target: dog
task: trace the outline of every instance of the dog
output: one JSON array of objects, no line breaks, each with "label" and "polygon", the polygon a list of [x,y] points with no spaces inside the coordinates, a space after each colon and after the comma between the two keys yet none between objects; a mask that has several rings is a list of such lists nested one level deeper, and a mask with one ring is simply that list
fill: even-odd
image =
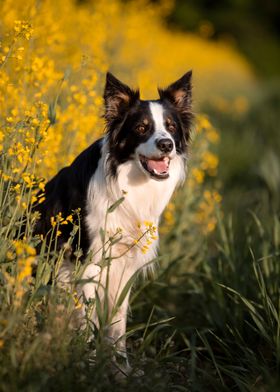
[{"label": "dog", "polygon": [[[192,71],[189,71],[178,80],[164,89],[158,89],[159,96],[158,100],[141,100],[139,90],[134,90],[107,72],[104,94],[106,131],[104,136],[95,142],[78,156],[70,166],[64,168],[45,185],[45,201],[37,207],[40,216],[35,231],[46,236],[52,228],[51,220],[60,212],[64,218],[79,208],[80,214],[80,231],[72,246],[74,252],[78,246],[83,252],[84,258],[90,255],[82,276],[83,314],[87,312],[87,303],[95,299],[97,294],[99,299],[104,302],[106,285],[108,306],[113,315],[108,332],[108,337],[126,359],[126,346],[125,337],[130,287],[126,288],[129,281],[138,271],[145,269],[157,255],[158,241],[158,226],[161,215],[176,187],[184,182],[192,118]],[[60,268],[58,280],[65,283],[71,281],[72,268],[71,262],[66,260]],[[60,225],[61,233],[57,240],[59,249],[67,242],[71,230],[70,225]],[[104,256],[104,245],[111,241],[110,252],[110,263],[102,269],[100,262]],[[93,311],[92,322],[98,326],[99,320]],[[125,289],[125,297],[119,302],[120,294]],[[108,212],[110,205],[112,212]],[[79,236],[79,245],[76,239]]]}]

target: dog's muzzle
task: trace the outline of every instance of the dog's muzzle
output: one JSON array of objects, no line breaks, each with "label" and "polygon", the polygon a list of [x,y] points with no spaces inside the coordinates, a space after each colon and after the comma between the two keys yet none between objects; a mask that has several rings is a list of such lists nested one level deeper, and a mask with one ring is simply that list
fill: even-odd
[{"label": "dog's muzzle", "polygon": [[150,176],[156,179],[161,180],[165,179],[169,177],[169,171],[170,157],[166,156],[159,158],[149,158],[142,155],[139,156],[139,157],[141,165],[145,170],[147,172],[151,175]]}]

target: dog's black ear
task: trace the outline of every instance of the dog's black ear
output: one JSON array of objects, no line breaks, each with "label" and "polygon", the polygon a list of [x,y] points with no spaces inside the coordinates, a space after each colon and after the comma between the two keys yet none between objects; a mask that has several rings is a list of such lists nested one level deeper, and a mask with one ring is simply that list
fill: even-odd
[{"label": "dog's black ear", "polygon": [[192,113],[192,71],[190,71],[185,74],[179,79],[175,82],[170,85],[165,89],[158,89],[161,100],[167,100],[173,104],[179,113],[185,126],[189,127],[193,116]]},{"label": "dog's black ear", "polygon": [[113,121],[117,120],[122,119],[125,113],[139,98],[139,91],[137,90],[135,91],[131,89],[125,84],[120,81],[114,76],[109,72],[108,72],[106,76],[106,80],[104,92],[105,110],[104,116],[109,126]]}]

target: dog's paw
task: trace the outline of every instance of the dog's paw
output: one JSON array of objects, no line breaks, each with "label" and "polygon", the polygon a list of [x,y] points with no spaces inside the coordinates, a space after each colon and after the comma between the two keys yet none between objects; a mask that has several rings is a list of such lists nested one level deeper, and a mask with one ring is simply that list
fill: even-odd
[{"label": "dog's paw", "polygon": [[144,376],[144,374],[143,370],[133,367],[130,365],[128,360],[126,356],[122,355],[116,355],[110,365],[110,372],[114,378],[115,381],[120,382],[125,382],[129,378],[139,378]]}]

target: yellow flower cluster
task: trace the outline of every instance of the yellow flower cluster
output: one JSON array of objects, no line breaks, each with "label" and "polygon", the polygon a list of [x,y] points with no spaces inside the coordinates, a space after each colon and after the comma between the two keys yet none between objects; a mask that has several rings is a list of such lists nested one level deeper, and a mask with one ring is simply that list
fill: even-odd
[{"label": "yellow flower cluster", "polygon": [[57,225],[65,225],[69,223],[70,221],[72,224],[73,220],[73,215],[69,215],[65,218],[62,217],[62,213],[60,212],[55,216],[57,217],[51,217],[50,220],[52,227],[55,227]]},{"label": "yellow flower cluster", "polygon": [[137,224],[138,231],[137,238],[133,241],[133,245],[135,245],[140,248],[142,253],[145,254],[147,253],[150,247],[154,241],[158,239],[157,232],[157,227],[152,222],[148,221],[144,221],[143,223],[139,222]]},{"label": "yellow flower cluster", "polygon": [[175,215],[176,206],[175,206],[174,202],[170,202],[167,206],[164,212],[163,219],[163,225],[161,225],[160,230],[160,231],[162,234],[167,233],[169,232],[176,222]]},{"label": "yellow flower cluster", "polygon": [[33,32],[33,30],[30,23],[25,21],[17,20],[14,23],[14,31],[16,32],[16,36],[22,35],[25,39],[29,40]]},{"label": "yellow flower cluster", "polygon": [[18,282],[20,283],[31,276],[32,269],[31,267],[35,260],[36,250],[31,246],[21,241],[14,241],[14,245],[17,257],[18,272],[17,277]]},{"label": "yellow flower cluster", "polygon": [[215,228],[217,223],[217,217],[216,219],[215,209],[221,202],[221,195],[216,191],[212,191],[206,190],[203,194],[203,198],[198,205],[198,209],[195,216],[195,221],[200,224],[203,232],[205,234],[212,232]]},{"label": "yellow flower cluster", "polygon": [[195,207],[193,211],[194,215],[193,221],[201,226],[202,232],[206,234],[211,232],[215,229],[217,221],[216,216],[215,205],[221,203],[221,197],[216,190],[212,191],[213,186],[209,179],[216,176],[219,162],[218,156],[213,151],[216,145],[219,141],[219,134],[205,115],[198,115],[197,118],[196,134],[194,137],[194,144],[193,148],[196,149],[195,161],[194,161],[188,177],[187,184],[189,188],[189,192],[196,193],[199,191],[199,196],[196,200]]},{"label": "yellow flower cluster", "polygon": [[200,133],[204,132],[204,135],[209,142],[215,144],[219,142],[219,135],[217,131],[213,126],[206,115],[198,114],[196,117],[196,133]]},{"label": "yellow flower cluster", "polygon": [[247,97],[242,95],[235,97],[232,99],[225,99],[224,97],[218,96],[213,98],[212,103],[211,103],[213,107],[221,112],[228,114],[232,114],[236,115],[237,114],[242,115],[248,111],[249,107],[249,102]]},{"label": "yellow flower cluster", "polygon": [[196,161],[191,170],[190,174],[188,178],[188,186],[194,187],[198,184],[202,184],[207,176],[216,176],[219,161],[217,155],[211,151],[212,147],[219,142],[219,134],[217,130],[213,127],[208,118],[204,115],[198,115],[196,121],[196,132],[194,136],[194,140],[198,139],[198,143],[195,143],[196,153]]},{"label": "yellow flower cluster", "polygon": [[62,217],[62,213],[60,212],[54,217],[53,215],[50,219],[50,222],[53,229],[56,229],[55,233],[56,237],[58,237],[63,233],[59,230],[59,226],[62,225],[66,225],[69,223],[73,223],[73,215],[71,214],[69,215],[65,218]]},{"label": "yellow flower cluster", "polygon": [[[18,181],[21,181],[12,186],[11,185],[11,190],[14,194],[17,205],[21,207],[25,210],[29,209],[35,203],[41,204],[45,199],[45,183],[41,178],[37,178],[34,174],[30,174],[24,171]],[[6,178],[6,180],[12,180],[11,176],[10,178]],[[13,171],[16,173],[18,171]]]},{"label": "yellow flower cluster", "polygon": [[[178,223],[177,218],[181,220],[180,212],[182,208],[188,210],[188,214],[187,218],[190,226],[194,224],[199,225],[203,233],[209,233],[213,231],[216,225],[215,210],[212,200],[216,202],[221,196],[215,191],[213,200],[207,196],[213,192],[209,190],[213,187],[211,180],[216,176],[219,162],[218,156],[214,152],[215,146],[219,141],[219,133],[212,125],[207,116],[197,114],[195,130],[192,136],[193,142],[191,148],[192,152],[192,158],[186,166],[190,168],[187,174],[187,179],[182,192],[185,197],[182,205],[180,199],[177,209],[175,203],[171,201],[164,212],[163,223],[160,230],[163,233],[167,233]],[[176,209],[179,212],[176,218]]]},{"label": "yellow flower cluster", "polygon": [[16,307],[20,305],[23,296],[26,291],[26,285],[29,281],[31,277],[32,271],[32,266],[35,262],[36,252],[35,248],[26,242],[22,240],[16,240],[12,242],[12,246],[7,252],[6,256],[8,261],[9,260],[15,261],[15,272],[14,274],[4,271],[4,276],[6,280],[8,288],[13,294],[14,299],[13,304]]}]

